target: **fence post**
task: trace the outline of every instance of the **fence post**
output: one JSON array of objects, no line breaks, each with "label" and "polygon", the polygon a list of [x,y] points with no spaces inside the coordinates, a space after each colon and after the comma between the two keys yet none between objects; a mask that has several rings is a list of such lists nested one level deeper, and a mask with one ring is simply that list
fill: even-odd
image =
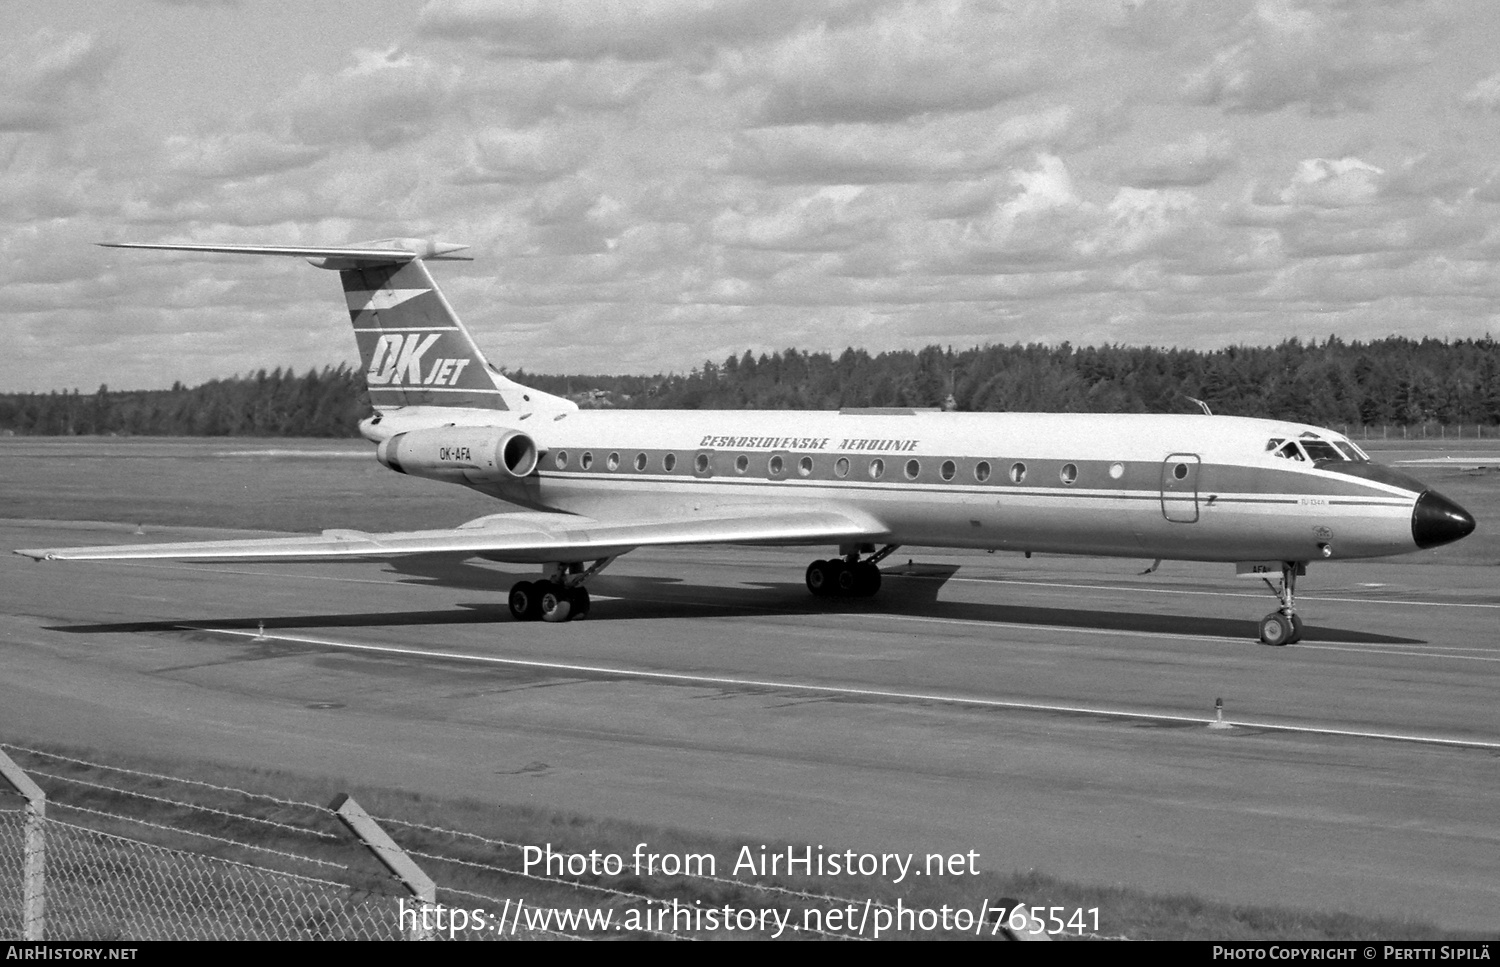
[{"label": "fence post", "polygon": [[0,775],[13,790],[27,800],[24,832],[23,937],[24,941],[43,941],[45,937],[45,838],[43,826],[45,819],[45,793],[0,749]]},{"label": "fence post", "polygon": [[418,902],[410,927],[406,932],[406,940],[434,940],[436,924],[431,915],[436,905],[435,883],[348,794],[341,794],[328,806],[338,818],[372,853],[378,861],[397,877]]}]

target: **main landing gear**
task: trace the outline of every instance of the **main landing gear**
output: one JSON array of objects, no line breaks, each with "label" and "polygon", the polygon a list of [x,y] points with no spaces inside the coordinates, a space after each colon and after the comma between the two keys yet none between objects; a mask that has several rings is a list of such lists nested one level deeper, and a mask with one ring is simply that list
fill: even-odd
[{"label": "main landing gear", "polygon": [[859,558],[860,548],[854,547],[840,559],[814,561],[806,570],[806,584],[813,595],[823,597],[867,597],[877,593],[881,585],[881,573],[877,566],[878,562],[897,549],[899,545],[889,545],[865,560]]},{"label": "main landing gear", "polygon": [[510,588],[508,604],[513,617],[519,621],[541,620],[556,623],[585,618],[590,609],[590,597],[584,582],[607,566],[614,558],[605,558],[585,569],[582,563],[557,564],[549,577],[536,582],[520,581]]},{"label": "main landing gear", "polygon": [[1282,562],[1280,587],[1271,584],[1269,579],[1263,579],[1268,587],[1278,598],[1280,605],[1278,610],[1267,615],[1260,621],[1260,640],[1265,644],[1279,646],[1295,643],[1301,639],[1303,630],[1303,621],[1295,612],[1294,600],[1296,577],[1306,573],[1305,564],[1298,562]]}]

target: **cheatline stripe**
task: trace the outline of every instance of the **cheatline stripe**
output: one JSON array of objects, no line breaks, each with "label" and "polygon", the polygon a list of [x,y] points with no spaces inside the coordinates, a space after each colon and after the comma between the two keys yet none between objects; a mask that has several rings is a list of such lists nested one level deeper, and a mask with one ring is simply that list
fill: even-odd
[{"label": "cheatline stripe", "polygon": [[[681,683],[774,689],[870,698],[931,702],[1021,711],[1032,711],[1202,725],[1215,724],[1215,719],[1172,714],[914,692],[655,671],[455,653],[408,647],[367,644],[184,624],[183,629],[245,638],[314,645],[338,649],[413,657]],[[1500,750],[1500,741],[1473,740],[1433,736],[1225,719],[1224,725],[1285,732],[1400,741],[1466,748]]]},{"label": "cheatline stripe", "polygon": [[[814,489],[860,490],[875,493],[888,493],[899,490],[935,495],[978,496],[1017,496],[1066,497],[1070,499],[1132,500],[1158,502],[1163,498],[1157,490],[1078,490],[1059,485],[1046,488],[1020,487],[1002,484],[991,487],[905,481],[892,478],[887,481],[867,481],[737,476],[700,477],[688,474],[648,474],[637,471],[577,472],[547,470],[536,473],[546,480],[602,485],[679,483],[683,485],[712,485],[787,486]],[[1405,507],[1412,499],[1392,497],[1345,498],[1317,495],[1331,506]],[[1227,496],[1219,495],[1213,504],[1299,504],[1301,496]],[[1168,493],[1168,501],[1186,506],[1192,498]],[[1199,497],[1200,508],[1209,506],[1206,498]]]}]

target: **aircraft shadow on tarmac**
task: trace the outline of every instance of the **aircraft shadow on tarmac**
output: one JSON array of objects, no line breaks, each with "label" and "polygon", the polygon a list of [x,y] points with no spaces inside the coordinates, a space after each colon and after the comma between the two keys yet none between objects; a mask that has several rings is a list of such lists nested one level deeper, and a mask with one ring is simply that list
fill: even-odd
[{"label": "aircraft shadow on tarmac", "polygon": [[[707,588],[672,578],[599,575],[588,583],[597,600],[586,623],[668,618],[761,617],[770,615],[859,614],[942,618],[992,624],[1001,632],[1007,625],[1171,635],[1256,639],[1256,623],[1243,619],[937,600],[940,589],[958,568],[946,565],[914,565],[887,570],[881,593],[872,599],[814,599],[800,582],[748,582],[751,588]],[[514,581],[533,576],[448,560],[408,559],[397,569],[407,583],[495,593],[497,599],[485,602],[456,602],[453,607],[439,610],[214,618],[56,626],[52,630],[83,634],[177,632],[195,627],[278,630],[478,624],[512,621],[503,595]],[[1303,640],[1340,643],[1423,644],[1423,640],[1307,624]]]}]

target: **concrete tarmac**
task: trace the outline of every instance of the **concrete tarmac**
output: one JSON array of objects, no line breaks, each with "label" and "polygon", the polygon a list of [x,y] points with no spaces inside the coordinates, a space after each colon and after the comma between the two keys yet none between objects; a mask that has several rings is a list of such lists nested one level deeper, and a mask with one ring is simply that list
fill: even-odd
[{"label": "concrete tarmac", "polygon": [[[424,561],[387,565],[237,565],[40,563],[0,554],[0,738],[231,763],[357,782],[731,835],[749,844],[789,840],[852,850],[978,851],[982,870],[1036,869],[1067,878],[1229,901],[1422,918],[1455,929],[1494,928],[1500,904],[1500,769],[1500,585],[1494,568],[1334,562],[1312,566],[1299,587],[1306,640],[1276,649],[1255,642],[1255,621],[1275,604],[1266,589],[1225,565],[1168,564],[1142,577],[1143,562],[901,550],[886,562],[885,590],[872,601],[813,600],[801,582],[814,550],[699,548],[630,553],[590,583],[595,602],[588,620],[559,625],[513,623],[503,602],[523,568]],[[247,533],[153,527],[146,538],[118,526],[0,520],[0,548],[243,536]],[[1207,728],[1220,697],[1231,729]]]}]

